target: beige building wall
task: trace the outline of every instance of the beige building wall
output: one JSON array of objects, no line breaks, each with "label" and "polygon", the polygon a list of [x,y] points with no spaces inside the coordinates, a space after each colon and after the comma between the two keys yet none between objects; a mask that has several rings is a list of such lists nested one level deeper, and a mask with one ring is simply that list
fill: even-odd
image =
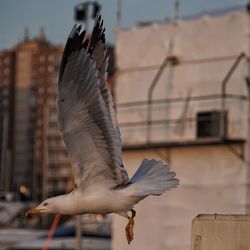
[{"label": "beige building wall", "polygon": [[192,250],[211,250],[209,249],[218,250],[227,250],[250,249],[250,240],[249,236],[250,224],[250,215],[213,215],[201,214],[194,219],[192,223]]},{"label": "beige building wall", "polygon": [[[176,173],[181,182],[179,187],[164,194],[158,197],[149,197],[138,204],[135,208],[137,212],[135,220],[135,240],[129,245],[127,244],[124,231],[127,222],[124,218],[114,215],[113,220],[113,236],[112,249],[117,249],[121,250],[130,249],[134,250],[143,249],[158,249],[189,250],[191,242],[191,226],[192,220],[198,213],[207,213],[242,214],[246,213],[247,195],[246,165],[238,158],[233,154],[227,146],[205,146],[201,147],[186,147],[162,149],[133,151],[124,152],[124,163],[131,177],[138,167],[142,159],[147,158],[161,159],[169,163],[171,167]],[[240,150],[239,146],[234,145],[236,150]]]},{"label": "beige building wall", "polygon": [[[170,60],[163,71],[152,93],[152,100],[156,101],[151,105],[153,121],[172,120],[178,120],[183,128],[181,132],[177,122],[171,123],[152,124],[151,139],[158,142],[192,140],[196,139],[195,117],[198,111],[215,110],[221,109],[221,98],[215,95],[221,95],[223,81],[240,54],[248,52],[248,15],[244,12],[234,12],[224,16],[216,17],[204,17],[197,20],[181,21],[177,23],[161,24],[155,24],[135,29],[117,31],[117,62],[119,71],[115,92],[118,116],[124,143],[129,145],[139,143],[146,143],[146,133],[148,92],[151,84],[165,59],[174,55],[179,60],[178,64],[172,65]],[[244,137],[247,132],[247,107],[245,99],[241,99],[240,96],[247,96],[247,91],[245,81],[247,70],[246,58],[242,58],[226,84],[226,93],[233,95],[226,98],[225,107],[228,111],[230,121],[228,129],[229,137],[234,138]],[[132,127],[125,124],[139,122],[139,125]],[[126,106],[126,103],[140,102],[139,104]],[[208,97],[202,100],[204,96]],[[199,97],[195,100],[191,99]]]},{"label": "beige building wall", "polygon": [[[126,30],[117,31],[117,54],[118,72],[115,93],[118,117],[123,141],[124,164],[129,171],[130,176],[134,173],[144,158],[152,158],[165,160],[177,174],[180,181],[180,187],[170,191],[159,197],[149,197],[136,206],[137,216],[135,220],[135,240],[128,246],[124,231],[127,221],[119,216],[113,216],[113,230],[112,249],[117,250],[135,249],[152,250],[188,250],[191,246],[191,227],[192,219],[199,213],[246,213],[249,202],[247,187],[249,183],[247,161],[249,154],[248,139],[248,95],[245,80],[247,73],[247,59],[242,53],[248,54],[248,17],[245,12],[235,11],[222,16],[214,17],[207,16],[202,18],[186,21],[181,20],[177,23],[158,24]],[[197,115],[201,112],[212,112],[215,111],[221,113],[225,111],[227,115],[225,138],[220,135],[203,137],[197,135],[198,127]],[[151,112],[150,121],[148,116],[149,98],[149,88],[160,67],[166,58],[170,58],[155,86],[152,96]],[[226,84],[226,93],[223,110],[222,85],[231,70],[232,72]],[[173,58],[177,59],[177,63],[173,62]]]}]

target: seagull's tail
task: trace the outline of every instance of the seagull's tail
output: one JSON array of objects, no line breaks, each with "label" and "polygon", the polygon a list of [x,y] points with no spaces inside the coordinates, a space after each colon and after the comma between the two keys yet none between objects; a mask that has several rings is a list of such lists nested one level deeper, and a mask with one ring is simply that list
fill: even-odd
[{"label": "seagull's tail", "polygon": [[149,195],[160,195],[164,192],[170,189],[175,187],[179,184],[179,180],[175,176],[175,172],[171,171],[169,167],[161,161],[152,160],[144,159],[138,169],[134,175],[130,180],[131,185],[130,188],[132,188],[135,195],[143,198]]}]

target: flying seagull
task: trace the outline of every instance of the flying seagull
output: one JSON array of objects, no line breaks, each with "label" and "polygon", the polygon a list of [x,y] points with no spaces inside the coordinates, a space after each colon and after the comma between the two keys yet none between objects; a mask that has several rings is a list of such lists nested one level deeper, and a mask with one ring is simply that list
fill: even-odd
[{"label": "flying seagull", "polygon": [[106,74],[108,62],[107,48],[105,44],[105,31],[102,18],[98,14],[90,39],[85,38],[86,34],[85,30],[81,32],[81,26],[74,26],[68,38],[62,59],[59,76],[57,101],[58,109],[58,124],[70,157],[75,183],[75,187],[72,192],[47,199],[38,206],[28,211],[26,216],[38,213],[59,213],[69,215],[92,213],[106,214],[115,213],[128,219],[128,223],[125,229],[128,243],[133,240],[133,231],[135,212],[134,205],[149,195],[159,195],[168,190],[177,186],[179,181],[167,165],[161,161],[144,159],[133,177],[129,178],[122,161],[122,145],[120,132],[115,114],[113,98],[107,84]]}]

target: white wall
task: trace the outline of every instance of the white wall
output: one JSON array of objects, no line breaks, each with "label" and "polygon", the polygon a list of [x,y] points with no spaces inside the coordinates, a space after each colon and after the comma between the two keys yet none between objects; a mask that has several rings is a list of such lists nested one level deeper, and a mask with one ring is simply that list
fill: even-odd
[{"label": "white wall", "polygon": [[[221,95],[221,83],[236,58],[242,51],[247,52],[248,44],[247,40],[248,28],[247,15],[243,12],[233,12],[221,17],[205,17],[197,20],[187,21],[181,21],[177,24],[154,25],[145,27],[118,31],[117,36],[117,59],[119,71],[115,90],[118,118],[119,123],[139,121],[145,121],[147,117],[146,105],[138,107],[121,107],[122,103],[147,100],[148,89],[159,67],[168,53],[172,44],[172,53],[178,56],[180,63],[176,66],[166,68],[154,92],[153,99],[186,98],[190,96]],[[245,213],[247,204],[247,167],[226,145],[222,146],[185,147],[156,150],[124,151],[124,163],[131,176],[144,158],[168,159],[170,165],[176,172],[181,184],[179,188],[170,191],[159,197],[149,197],[136,206],[137,214],[135,228],[135,240],[128,246],[125,236],[124,228],[128,221],[120,217],[114,216],[112,245],[114,250],[137,249],[148,249],[186,250],[190,249],[191,237],[191,221],[199,213]],[[198,111],[221,110],[221,100],[216,99],[206,101],[184,102],[157,105],[153,105],[153,119],[172,119],[195,118]],[[195,121],[169,125],[165,124],[153,126],[152,131],[151,142],[196,141],[196,125]],[[226,108],[229,113],[229,137],[245,139],[247,126],[247,101],[226,99]],[[246,67],[246,61],[243,60],[228,83],[227,88],[227,93],[247,96],[245,83]],[[146,126],[128,127],[121,126],[122,137],[124,146],[142,144],[146,142]],[[235,150],[240,152],[242,145],[231,145]],[[180,124],[184,127],[181,133],[179,129]]]},{"label": "white wall", "polygon": [[[128,107],[121,106],[122,103],[148,100],[148,90],[150,85],[165,57],[170,54],[176,55],[180,59],[180,64],[173,66],[168,65],[163,72],[153,93],[153,100],[180,98],[184,98],[182,102],[176,102],[157,104],[152,105],[153,120],[166,119],[181,119],[183,128],[179,131],[180,124],[169,124],[153,125],[151,140],[153,142],[192,140],[196,138],[196,127],[195,118],[198,111],[221,110],[221,99],[215,99],[196,101],[189,100],[186,98],[208,95],[220,95],[223,80],[239,54],[248,50],[247,34],[248,28],[247,15],[243,12],[234,12],[221,17],[206,17],[191,21],[181,21],[176,24],[154,25],[141,28],[118,31],[117,36],[117,61],[119,70],[115,92],[118,116],[121,128],[124,144],[130,144],[144,143],[146,139],[146,125],[140,125],[133,128],[122,126],[122,123],[141,121],[147,121],[147,105]],[[226,107],[229,111],[229,125],[228,132],[230,138],[244,138],[246,134],[247,110],[247,100],[231,99],[226,99]],[[247,60],[243,59],[228,82],[226,90],[228,94],[241,95],[247,96],[245,77],[247,73]],[[191,117],[192,121],[182,122]]]},{"label": "white wall", "polygon": [[202,147],[183,148],[141,151],[130,151],[124,152],[124,163],[131,177],[136,170],[143,158],[152,158],[166,160],[165,156],[169,157],[171,169],[175,170],[180,181],[180,186],[160,196],[154,197],[149,197],[139,203],[135,208],[137,215],[135,219],[135,240],[129,245],[127,244],[124,229],[127,223],[126,219],[114,214],[113,219],[113,232],[112,249],[117,250],[161,250],[165,249],[172,250],[186,250],[190,249],[191,239],[191,224],[192,220],[197,214],[204,213],[224,213],[240,214],[246,212],[246,166],[225,146],[206,146]]}]

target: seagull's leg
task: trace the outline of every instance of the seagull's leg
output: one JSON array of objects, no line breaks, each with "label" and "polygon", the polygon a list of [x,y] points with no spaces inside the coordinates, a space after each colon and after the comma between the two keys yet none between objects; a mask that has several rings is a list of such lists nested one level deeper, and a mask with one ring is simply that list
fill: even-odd
[{"label": "seagull's leg", "polygon": [[129,220],[127,226],[125,227],[126,235],[128,243],[129,245],[132,240],[133,240],[134,236],[133,230],[134,224],[134,218],[136,215],[136,211],[133,209],[130,210],[132,214],[131,217],[129,215],[128,218]]}]

